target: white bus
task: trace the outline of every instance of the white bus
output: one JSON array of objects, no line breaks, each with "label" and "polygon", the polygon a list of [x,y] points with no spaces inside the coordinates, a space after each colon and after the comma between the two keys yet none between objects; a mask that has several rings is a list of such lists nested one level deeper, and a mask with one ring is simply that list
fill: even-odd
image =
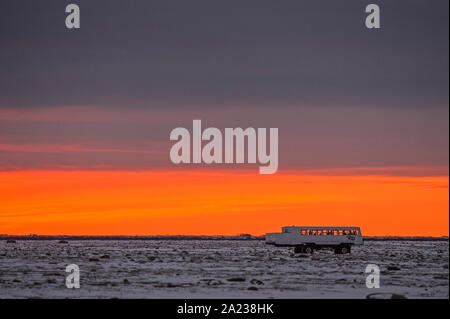
[{"label": "white bus", "polygon": [[287,226],[282,228],[282,233],[267,233],[265,237],[266,244],[271,244],[277,246],[290,246],[294,247],[294,253],[308,253],[312,254],[315,250],[319,250],[323,248],[332,248],[336,254],[343,254],[350,253],[352,245],[363,245],[363,238],[359,227],[319,227]]}]

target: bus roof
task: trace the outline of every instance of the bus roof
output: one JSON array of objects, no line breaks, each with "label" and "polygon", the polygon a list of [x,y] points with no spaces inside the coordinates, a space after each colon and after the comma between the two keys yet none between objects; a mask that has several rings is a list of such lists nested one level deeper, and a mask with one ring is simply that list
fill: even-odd
[{"label": "bus roof", "polygon": [[340,227],[334,226],[285,226],[281,228],[283,229],[287,229],[304,230],[320,230],[327,229],[334,230],[349,230],[360,229],[360,227],[352,226],[338,226]]}]

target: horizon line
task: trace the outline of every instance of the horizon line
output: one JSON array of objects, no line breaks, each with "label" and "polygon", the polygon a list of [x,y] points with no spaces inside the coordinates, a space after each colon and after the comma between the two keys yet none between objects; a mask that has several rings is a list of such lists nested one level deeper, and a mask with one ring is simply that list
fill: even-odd
[{"label": "horizon line", "polygon": [[[240,233],[242,234],[226,235],[222,234],[208,235],[196,235],[192,234],[188,235],[184,234],[177,234],[169,235],[171,234],[145,235],[83,235],[76,235],[60,234],[56,235],[32,234],[22,235],[24,234],[0,234],[0,239],[3,237],[66,237],[113,237],[111,238],[118,237],[116,238],[123,237],[249,237],[264,237],[265,234],[258,235],[254,235],[249,233]],[[449,238],[449,235],[434,236],[432,235],[363,235],[362,237],[387,237],[410,238]]]}]

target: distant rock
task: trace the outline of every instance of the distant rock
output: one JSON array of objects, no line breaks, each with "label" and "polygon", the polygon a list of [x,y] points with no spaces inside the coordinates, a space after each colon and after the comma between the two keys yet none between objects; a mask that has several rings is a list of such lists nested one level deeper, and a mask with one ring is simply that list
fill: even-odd
[{"label": "distant rock", "polygon": [[388,265],[387,270],[392,271],[396,271],[401,270],[399,267],[395,266],[389,266]]},{"label": "distant rock", "polygon": [[7,240],[6,243],[16,243],[16,240]]},{"label": "distant rock", "polygon": [[111,257],[107,254],[103,255],[99,258],[104,259],[108,259]]},{"label": "distant rock", "polygon": [[89,258],[89,261],[92,262],[97,262],[100,260],[97,258]]},{"label": "distant rock", "polygon": [[65,240],[61,240],[59,241],[58,242],[58,243],[62,244],[66,244],[69,242]]},{"label": "distant rock", "polygon": [[207,281],[207,285],[210,286],[222,285],[223,283],[222,281],[214,279],[209,280]]},{"label": "distant rock", "polygon": [[259,289],[257,287],[252,286],[248,287],[247,291],[248,290],[256,291]]},{"label": "distant rock", "polygon": [[343,278],[338,278],[340,279],[336,279],[335,282],[336,283],[340,284],[345,283],[347,283],[347,279]]},{"label": "distant rock", "polygon": [[229,282],[245,282],[246,280],[245,278],[241,277],[235,277],[227,279]]},{"label": "distant rock", "polygon": [[264,282],[260,281],[262,280],[255,279],[253,279],[249,282],[252,284],[260,285],[264,285]]}]

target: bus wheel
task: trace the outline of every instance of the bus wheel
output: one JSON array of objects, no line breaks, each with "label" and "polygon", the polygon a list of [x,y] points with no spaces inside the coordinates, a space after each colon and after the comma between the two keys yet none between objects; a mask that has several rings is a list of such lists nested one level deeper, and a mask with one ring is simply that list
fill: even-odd
[{"label": "bus wheel", "polygon": [[304,248],[304,252],[308,254],[313,254],[314,250],[311,246],[307,246]]},{"label": "bus wheel", "polygon": [[304,247],[302,246],[295,246],[294,249],[294,253],[304,253]]},{"label": "bus wheel", "polygon": [[342,245],[340,246],[335,248],[335,254],[346,254],[350,253],[351,250],[349,245]]}]

